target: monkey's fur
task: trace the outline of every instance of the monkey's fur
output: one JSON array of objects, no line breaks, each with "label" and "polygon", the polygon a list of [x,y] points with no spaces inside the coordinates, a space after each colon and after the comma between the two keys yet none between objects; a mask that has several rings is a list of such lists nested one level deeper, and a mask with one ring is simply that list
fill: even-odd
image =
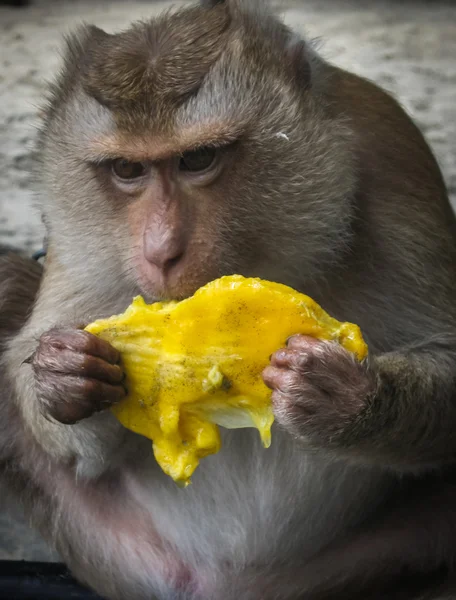
[{"label": "monkey's fur", "polygon": [[[438,166],[422,136],[397,103],[372,83],[327,64],[312,48],[257,4],[233,0],[186,8],[112,36],[87,26],[69,39],[63,70],[52,89],[40,141],[44,220],[47,228],[48,253],[39,290],[40,267],[18,258],[1,258],[2,393],[0,407],[0,467],[5,479],[20,496],[33,522],[57,548],[76,576],[108,599],[293,600],[435,598],[450,594],[456,550],[456,487],[452,482],[456,445],[456,224]],[[179,490],[155,465],[149,442],[123,429],[105,408],[125,394],[116,351],[79,329],[83,324],[124,310],[136,293],[149,300],[185,297],[212,278],[233,272],[281,281],[309,294],[337,319],[358,322],[369,345],[370,358],[361,365],[335,345],[297,336],[273,357],[263,376],[272,389],[276,421],[271,449],[263,450],[253,430],[223,432],[223,451],[204,460],[189,489]],[[201,146],[222,147],[217,171],[194,176],[176,167],[184,154]],[[135,183],[121,182],[105,167],[121,156],[143,169]]]}]

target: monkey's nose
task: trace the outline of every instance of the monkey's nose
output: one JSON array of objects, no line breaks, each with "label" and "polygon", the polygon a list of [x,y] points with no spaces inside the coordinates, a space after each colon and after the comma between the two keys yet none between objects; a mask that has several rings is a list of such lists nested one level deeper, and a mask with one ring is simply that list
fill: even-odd
[{"label": "monkey's nose", "polygon": [[180,261],[184,253],[185,247],[185,241],[182,235],[174,234],[170,232],[159,234],[148,231],[146,231],[144,237],[144,255],[147,261],[159,268],[163,273],[169,270]]}]

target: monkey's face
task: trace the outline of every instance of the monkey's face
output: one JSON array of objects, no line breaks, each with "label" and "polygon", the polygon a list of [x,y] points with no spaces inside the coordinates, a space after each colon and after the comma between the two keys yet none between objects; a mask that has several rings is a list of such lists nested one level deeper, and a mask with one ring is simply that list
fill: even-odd
[{"label": "monkey's face", "polygon": [[97,177],[104,179],[104,186],[116,206],[123,225],[117,236],[118,251],[122,255],[124,267],[128,269],[144,295],[154,298],[180,298],[190,295],[200,286],[224,273],[242,269],[242,261],[233,261],[230,255],[229,226],[232,220],[231,211],[219,182],[228,175],[234,159],[233,149],[214,146],[198,145],[192,150],[182,149],[182,153],[169,152],[160,144],[159,148],[160,156],[149,150],[136,157],[123,149],[121,157],[107,160],[97,168]]},{"label": "monkey's face", "polygon": [[259,24],[232,19],[225,5],[209,9],[194,7],[136,27],[122,34],[110,35],[92,27],[70,42],[64,73],[55,89],[44,134],[44,158],[52,205],[47,212],[51,240],[64,259],[99,278],[120,286],[135,287],[149,299],[185,297],[210,280],[225,274],[255,275],[291,283],[322,269],[333,251],[340,222],[349,217],[345,200],[352,185],[350,155],[346,149],[346,129],[337,128],[310,92],[310,81],[303,82],[302,73],[310,73],[305,48],[291,44],[289,31],[284,28],[276,32],[272,49],[270,36],[264,35]]}]

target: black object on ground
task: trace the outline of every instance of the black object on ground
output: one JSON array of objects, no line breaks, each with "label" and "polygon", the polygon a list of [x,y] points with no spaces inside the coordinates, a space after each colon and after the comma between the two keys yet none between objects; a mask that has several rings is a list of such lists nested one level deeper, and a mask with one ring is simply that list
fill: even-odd
[{"label": "black object on ground", "polygon": [[99,596],[78,584],[70,575],[65,565],[58,563],[15,561],[0,561],[0,600],[102,600]]},{"label": "black object on ground", "polygon": [[30,1],[31,0],[0,0],[0,6],[20,7],[24,7],[29,5]]}]

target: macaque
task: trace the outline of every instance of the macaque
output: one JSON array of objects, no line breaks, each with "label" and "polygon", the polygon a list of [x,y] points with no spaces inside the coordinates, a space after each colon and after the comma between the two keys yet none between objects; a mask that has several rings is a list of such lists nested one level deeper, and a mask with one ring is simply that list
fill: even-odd
[{"label": "macaque", "polygon": [[[40,139],[42,206],[48,244],[44,269],[25,259],[3,257],[0,263],[0,292],[5,308],[1,323],[0,468],[4,478],[22,500],[27,513],[79,580],[110,600],[373,600],[450,597],[456,551],[456,242],[456,224],[439,167],[422,135],[397,102],[373,83],[328,64],[309,43],[287,27],[259,2],[208,1],[136,25],[117,35],[86,25],[68,39],[63,69],[52,88]],[[204,284],[227,273],[261,277],[286,284],[312,297],[337,319],[358,323],[369,346],[369,357],[361,363],[336,344],[295,334],[273,355],[262,376],[271,390],[275,416],[272,447],[265,451],[255,430],[224,431],[222,452],[206,458],[184,491],[160,471],[148,441],[123,428],[108,409],[127,394],[121,357],[112,346],[82,330],[92,320],[122,312],[138,293],[149,302],[187,297]]]}]

